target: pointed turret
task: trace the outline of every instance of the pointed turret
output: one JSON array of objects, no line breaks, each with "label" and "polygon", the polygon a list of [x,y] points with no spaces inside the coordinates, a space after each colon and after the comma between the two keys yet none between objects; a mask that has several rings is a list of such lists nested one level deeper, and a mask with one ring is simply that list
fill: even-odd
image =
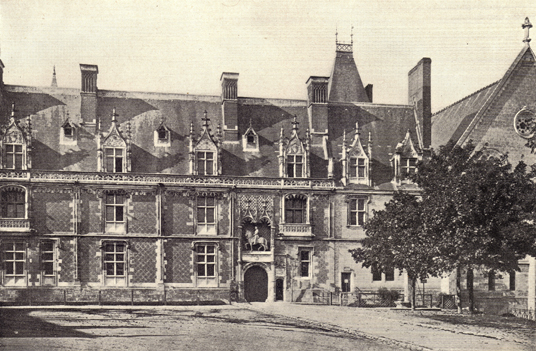
[{"label": "pointed turret", "polygon": [[51,87],[57,87],[57,81],[56,76],[55,65],[53,68],[53,74],[52,78]]},{"label": "pointed turret", "polygon": [[370,102],[369,98],[363,84],[353,57],[353,35],[350,43],[339,42],[336,38],[336,56],[329,82],[329,102]]}]

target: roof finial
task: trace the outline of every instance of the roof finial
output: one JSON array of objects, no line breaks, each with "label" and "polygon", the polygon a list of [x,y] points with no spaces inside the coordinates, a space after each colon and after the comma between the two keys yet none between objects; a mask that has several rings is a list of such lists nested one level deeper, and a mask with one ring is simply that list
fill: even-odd
[{"label": "roof finial", "polygon": [[114,107],[112,111],[112,123],[116,123],[117,121],[117,116],[118,116],[116,112],[116,108]]},{"label": "roof finial", "polygon": [[528,17],[526,17],[524,23],[523,22],[522,27],[524,30],[525,34],[523,42],[527,44],[528,46],[531,40],[529,37],[529,31],[532,26]]},{"label": "roof finial", "polygon": [[208,123],[210,119],[207,116],[207,112],[205,109],[204,114],[202,119],[203,123],[203,128],[208,130],[209,123],[208,125]]},{"label": "roof finial", "polygon": [[297,131],[298,130],[298,126],[299,122],[297,120],[297,116],[295,113],[292,123],[293,127],[291,128],[295,131]]},{"label": "roof finial", "polygon": [[352,24],[351,31],[351,44],[353,47],[353,30],[354,28]]},{"label": "roof finial", "polygon": [[51,87],[57,87],[56,73],[55,68],[55,64],[53,67],[53,75],[52,80]]},{"label": "roof finial", "polygon": [[360,133],[359,124],[357,120],[356,123],[356,132],[355,132],[358,136]]},{"label": "roof finial", "polygon": [[336,25],[336,34],[335,32],[336,36],[336,44],[338,41],[338,29]]}]

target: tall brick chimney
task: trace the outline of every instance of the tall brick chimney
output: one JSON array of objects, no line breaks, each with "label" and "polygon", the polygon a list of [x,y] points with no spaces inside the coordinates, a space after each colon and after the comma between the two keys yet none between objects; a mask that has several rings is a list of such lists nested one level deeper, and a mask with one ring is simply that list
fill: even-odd
[{"label": "tall brick chimney", "polygon": [[83,124],[95,124],[97,117],[97,106],[98,108],[97,95],[98,90],[97,85],[98,66],[96,65],[80,64],[81,74],[81,116]]},{"label": "tall brick chimney", "polygon": [[309,127],[311,133],[312,145],[322,145],[322,136],[327,136],[328,132],[328,91],[329,77],[324,77],[312,76],[306,81],[307,91]]},{"label": "tall brick chimney", "polygon": [[222,101],[223,133],[223,142],[239,142],[238,123],[238,104],[237,93],[238,73],[223,72],[220,79],[222,91],[221,95]]},{"label": "tall brick chimney", "polygon": [[422,58],[414,68],[409,71],[408,76],[408,104],[414,106],[416,110],[417,119],[422,136],[423,146],[425,149],[430,148],[431,144],[431,58]]}]

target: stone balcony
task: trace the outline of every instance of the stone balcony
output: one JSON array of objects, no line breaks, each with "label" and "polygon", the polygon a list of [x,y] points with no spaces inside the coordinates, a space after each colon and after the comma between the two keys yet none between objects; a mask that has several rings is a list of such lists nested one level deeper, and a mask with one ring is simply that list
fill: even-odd
[{"label": "stone balcony", "polygon": [[312,226],[309,224],[299,224],[294,223],[290,224],[279,224],[279,231],[281,236],[285,237],[289,236],[290,237],[296,237],[311,238],[314,236],[312,232]]},{"label": "stone balcony", "polygon": [[0,219],[0,231],[5,232],[30,232],[30,221],[27,219]]}]

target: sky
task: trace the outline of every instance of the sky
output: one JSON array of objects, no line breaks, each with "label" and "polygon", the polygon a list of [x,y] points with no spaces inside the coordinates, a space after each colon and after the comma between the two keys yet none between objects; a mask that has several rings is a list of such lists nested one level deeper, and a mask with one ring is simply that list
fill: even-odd
[{"label": "sky", "polygon": [[[374,84],[374,103],[407,104],[407,73],[423,57],[432,58],[432,110],[436,111],[501,78],[522,48],[523,32],[521,25],[527,16],[536,25],[536,6],[534,0],[408,0],[404,1],[338,0],[211,0],[129,0],[0,0],[0,58],[4,64],[4,83],[14,85],[49,86],[52,79],[52,69],[56,67],[58,87],[80,88],[80,63],[99,65],[98,88],[106,90],[139,91],[210,95],[220,95],[220,77],[222,72],[239,72],[238,95],[246,97],[306,99],[306,81],[311,76],[329,76],[335,58],[335,35],[338,31],[338,41],[349,42],[353,36],[354,57],[364,85]],[[530,35],[536,38],[536,27]]]}]

